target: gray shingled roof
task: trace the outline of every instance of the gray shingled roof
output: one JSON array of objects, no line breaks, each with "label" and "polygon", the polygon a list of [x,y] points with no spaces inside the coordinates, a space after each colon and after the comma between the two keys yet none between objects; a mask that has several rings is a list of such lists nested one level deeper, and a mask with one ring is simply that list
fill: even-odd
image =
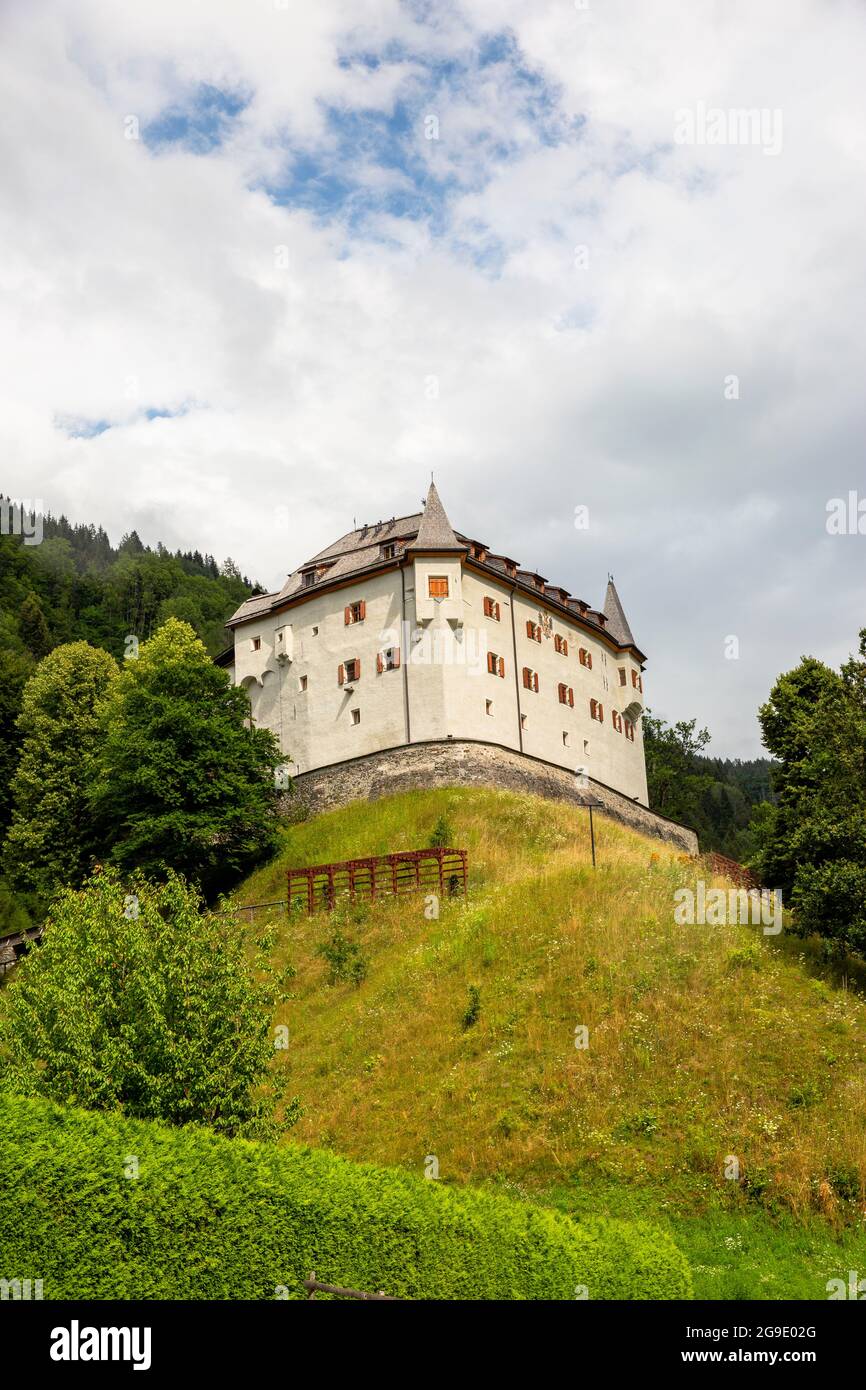
[{"label": "gray shingled roof", "polygon": [[607,619],[607,629],[620,645],[636,645],[612,578],[608,582],[604,604],[602,612]]},{"label": "gray shingled roof", "polygon": [[455,551],[466,552],[467,546],[458,540],[452,528],[433,482],[431,481],[424,510],[416,538],[407,546],[407,550]]},{"label": "gray shingled roof", "polygon": [[[429,550],[467,553],[470,541],[453,530],[435,487],[431,482],[424,511],[354,529],[318,553],[290,574],[280,591],[248,599],[229,620],[230,625],[256,617],[303,592],[315,592],[320,583],[331,583],[361,575],[368,569],[377,569],[383,563],[382,546],[390,543],[404,547],[408,552]],[[585,604],[585,617],[593,626],[606,630],[620,646],[636,646],[612,580],[608,586],[602,615]],[[522,568],[517,571],[523,588],[580,615],[581,601],[545,581],[542,591],[536,582],[543,577]],[[501,556],[491,555],[483,564],[492,571],[502,573],[506,567]],[[310,568],[317,571],[317,583],[309,589],[305,586],[303,576]]]}]

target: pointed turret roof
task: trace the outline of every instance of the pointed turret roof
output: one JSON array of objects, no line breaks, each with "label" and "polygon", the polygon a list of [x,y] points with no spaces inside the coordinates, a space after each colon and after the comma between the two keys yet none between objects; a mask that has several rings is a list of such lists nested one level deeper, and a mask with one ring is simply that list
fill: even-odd
[{"label": "pointed turret roof", "polygon": [[622,645],[636,645],[634,638],[627,620],[612,577],[609,577],[605,599],[602,612],[607,619],[608,630],[617,642]]},{"label": "pointed turret roof", "polygon": [[407,551],[443,551],[464,552],[468,547],[459,541],[452,528],[440,499],[434,483],[431,481],[424,510],[416,538],[406,547]]}]

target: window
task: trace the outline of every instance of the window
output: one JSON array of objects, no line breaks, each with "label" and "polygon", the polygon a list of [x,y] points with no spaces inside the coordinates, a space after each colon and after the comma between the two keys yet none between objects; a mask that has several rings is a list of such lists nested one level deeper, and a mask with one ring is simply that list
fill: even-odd
[{"label": "window", "polygon": [[540,626],[531,620],[527,620],[526,627],[527,635],[530,639],[540,643],[542,639],[541,629]]},{"label": "window", "polygon": [[313,626],[311,632],[312,637],[318,636],[319,630],[318,626]]},{"label": "window", "polygon": [[631,673],[632,686],[642,692],[642,679],[638,672],[633,669]]},{"label": "window", "polygon": [[621,733],[623,730],[623,723],[622,716],[615,710],[611,712],[612,725],[615,731]]},{"label": "window", "polygon": [[353,725],[358,725],[360,722],[360,710],[357,708],[353,708],[351,712],[352,721]]},{"label": "window", "polygon": [[353,683],[360,678],[361,670],[361,666],[360,659],[356,658],[348,661],[338,667],[338,684]]},{"label": "window", "polygon": [[603,706],[595,699],[590,700],[590,706],[591,718],[599,722],[603,722]]},{"label": "window", "polygon": [[306,691],[308,687],[308,678],[305,674],[299,677],[299,687],[301,691]]},{"label": "window", "polygon": [[483,607],[484,615],[500,622],[500,603],[489,596],[485,596],[483,602]]},{"label": "window", "polygon": [[489,716],[493,716],[493,701],[489,699],[485,700],[486,710],[486,714]]},{"label": "window", "polygon": [[592,655],[586,648],[579,648],[579,663],[588,669],[592,669]]},{"label": "window", "polygon": [[304,587],[312,587],[316,581],[316,577],[315,570],[310,570],[303,572],[302,581]]},{"label": "window", "polygon": [[559,702],[573,707],[574,703],[574,698],[573,689],[564,683],[559,683],[558,690]]},{"label": "window", "polygon": [[504,678],[505,674],[505,663],[503,658],[492,652],[488,652],[487,657],[487,672]]},{"label": "window", "polygon": [[625,727],[625,737],[631,741],[634,741],[635,734],[634,733],[634,726],[632,722],[627,719],[624,721]]},{"label": "window", "polygon": [[447,577],[439,576],[428,576],[428,596],[432,598],[447,598],[449,595],[449,581]]},{"label": "window", "polygon": [[562,731],[562,738],[563,746],[570,746],[569,741],[569,735],[568,731]]},{"label": "window", "polygon": [[261,639],[257,637],[257,638],[252,639],[251,645],[252,651],[259,651],[261,648]]},{"label": "window", "polygon": [[625,686],[627,682],[626,669],[621,667],[617,669],[619,669],[619,682],[621,686]]},{"label": "window", "polygon": [[520,720],[521,725],[521,729],[525,731],[527,727],[527,717],[525,713],[521,713]]},{"label": "window", "polygon": [[397,548],[395,543],[385,543],[382,548],[382,554],[384,559],[390,559],[395,557]]},{"label": "window", "polygon": [[392,648],[385,649],[377,654],[377,673],[381,674],[385,671],[398,669],[400,665],[400,650],[397,646]]},{"label": "window", "polygon": [[590,749],[590,744],[588,739],[584,739],[584,755],[589,757]]},{"label": "window", "polygon": [[365,621],[366,609],[365,601],[361,600],[347,606],[344,611],[344,624],[348,625]]},{"label": "window", "polygon": [[555,634],[554,641],[554,647],[555,651],[565,656],[568,656],[568,641],[559,634]]},{"label": "window", "polygon": [[539,688],[539,682],[538,673],[531,670],[531,668],[523,667],[523,686],[537,693]]}]

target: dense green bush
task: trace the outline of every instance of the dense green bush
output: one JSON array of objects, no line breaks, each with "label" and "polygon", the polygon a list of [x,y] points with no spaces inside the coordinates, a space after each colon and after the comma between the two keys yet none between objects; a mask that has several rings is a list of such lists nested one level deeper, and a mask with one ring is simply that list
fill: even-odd
[{"label": "dense green bush", "polygon": [[689,1297],[691,1285],[686,1261],[665,1233],[637,1224],[592,1222],[578,1225],[555,1213],[501,1197],[446,1187],[399,1171],[354,1164],[323,1151],[222,1139],[195,1128],[172,1130],[151,1123],[57,1106],[44,1100],[0,1095],[0,1190],[15,1197],[0,1204],[1,1278],[43,1278],[45,1299],[263,1299],[304,1297],[302,1281],[313,1269],[322,1281],[409,1298],[464,1299],[573,1299],[582,1284],[591,1298],[654,1299]]}]

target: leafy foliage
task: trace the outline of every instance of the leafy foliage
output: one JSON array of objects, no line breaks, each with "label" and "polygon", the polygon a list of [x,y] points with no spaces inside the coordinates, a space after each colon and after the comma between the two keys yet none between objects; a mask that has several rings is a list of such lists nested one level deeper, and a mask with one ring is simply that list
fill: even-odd
[{"label": "leafy foliage", "polygon": [[[52,907],[41,947],[25,956],[5,992],[0,1024],[3,1089],[180,1125],[197,1122],[229,1135],[269,1136],[276,1132],[275,1108],[284,1090],[273,1060],[286,1054],[274,1049],[273,1017],[292,970],[274,971],[270,963],[271,940],[265,937],[249,953],[238,917],[229,911],[206,912],[197,893],[172,874],[160,887],[134,876],[126,886],[109,868],[95,875],[80,891],[64,890]],[[298,1117],[297,1101],[287,1107],[288,1123]]]},{"label": "leafy foliage", "polygon": [[4,862],[17,890],[47,899],[57,886],[79,883],[87,871],[97,843],[88,807],[89,788],[93,779],[100,740],[100,711],[117,676],[116,663],[108,653],[80,641],[55,650],[41,662],[25,686],[18,729],[23,741],[17,770],[12,783],[13,815],[5,845]]},{"label": "leafy foliage", "polygon": [[276,837],[274,770],[282,760],[271,732],[250,726],[247,697],[209,657],[205,648],[188,625],[170,617],[140,650],[138,658],[126,662],[102,714],[102,745],[90,802],[100,839],[113,862],[125,870],[139,868],[158,877],[168,865],[213,894],[272,849]]},{"label": "leafy foliage", "polygon": [[708,729],[697,730],[697,720],[681,721],[672,726],[648,711],[642,720],[650,807],[696,829],[703,849],[716,851],[741,861],[750,859],[758,847],[767,805],[772,798],[771,765],[769,759],[737,760],[710,758],[703,753],[710,741]]},{"label": "leafy foliage", "polygon": [[443,814],[437,820],[430,835],[428,842],[428,848],[449,848],[454,846],[454,830],[447,815]]},{"label": "leafy foliage", "polygon": [[[556,1213],[502,1196],[450,1188],[398,1171],[356,1164],[321,1150],[237,1143],[190,1128],[178,1132],[115,1115],[98,1115],[13,1096],[0,1096],[0,1184],[5,1191],[27,1192],[27,1201],[0,1203],[0,1243],[8,1269],[43,1278],[45,1299],[303,1299],[310,1269],[324,1282],[411,1299],[570,1300],[582,1284],[591,1299],[674,1299],[690,1297],[691,1281],[686,1262],[666,1232],[640,1222],[572,1221]],[[128,1158],[135,1158],[137,1176],[129,1176]]]},{"label": "leafy foliage", "polygon": [[764,841],[758,863],[765,882],[781,889],[794,910],[797,927],[803,934],[817,933],[861,954],[866,953],[866,628],[860,634],[859,657],[853,657],[837,672],[814,658],[805,657],[797,668],[779,677],[759,715],[766,746],[780,763],[773,777],[778,801],[764,828]]},{"label": "leafy foliage", "polygon": [[360,944],[347,936],[338,924],[329,938],[317,946],[316,950],[329,966],[329,983],[333,985],[343,982],[347,982],[359,986],[367,976],[368,964],[365,958]]}]

